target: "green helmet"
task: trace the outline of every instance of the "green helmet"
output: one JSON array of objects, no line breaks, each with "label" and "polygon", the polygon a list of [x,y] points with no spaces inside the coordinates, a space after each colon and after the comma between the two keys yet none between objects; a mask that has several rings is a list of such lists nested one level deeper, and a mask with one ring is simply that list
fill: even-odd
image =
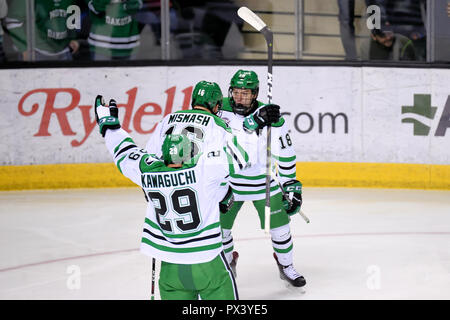
[{"label": "green helmet", "polygon": [[184,135],[180,134],[167,134],[162,146],[162,153],[163,159],[166,165],[171,164],[182,164],[190,161],[192,157],[192,144],[188,137]]},{"label": "green helmet", "polygon": [[192,96],[192,100],[191,105],[192,107],[197,106],[202,106],[206,108],[215,114],[214,109],[216,105],[219,105],[219,109],[221,108],[222,104],[223,97],[222,92],[218,84],[214,82],[200,81],[196,85],[193,91]]},{"label": "green helmet", "polygon": [[[255,110],[258,104],[256,99],[258,95],[259,89],[259,82],[257,74],[253,71],[243,70],[239,69],[233,76],[230,81],[230,85],[228,93],[230,105],[235,113],[246,116]],[[252,93],[255,97],[251,102],[250,106],[245,106],[241,104],[236,104],[233,98],[232,94],[233,88],[251,89]]]}]

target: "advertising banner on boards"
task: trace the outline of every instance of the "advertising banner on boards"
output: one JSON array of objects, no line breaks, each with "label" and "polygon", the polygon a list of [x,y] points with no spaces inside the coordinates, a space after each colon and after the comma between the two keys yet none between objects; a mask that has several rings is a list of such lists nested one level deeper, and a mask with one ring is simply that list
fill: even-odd
[{"label": "advertising banner on boards", "polygon": [[[281,106],[281,110],[290,128],[290,136],[295,147],[298,161],[450,164],[450,92],[448,88],[450,70],[401,68],[274,66],[273,101]],[[97,128],[92,105],[97,94],[102,94],[108,100],[113,97],[117,102],[122,127],[131,134],[137,144],[144,147],[159,120],[168,113],[189,108],[193,86],[200,80],[216,81],[221,87],[223,94],[227,96],[230,77],[240,68],[254,70],[259,74],[260,86],[259,100],[266,101],[266,67],[207,66],[175,67],[158,67],[39,69],[0,70],[1,94],[0,150],[2,150],[1,165],[57,164],[68,163],[102,163],[111,161]]]}]

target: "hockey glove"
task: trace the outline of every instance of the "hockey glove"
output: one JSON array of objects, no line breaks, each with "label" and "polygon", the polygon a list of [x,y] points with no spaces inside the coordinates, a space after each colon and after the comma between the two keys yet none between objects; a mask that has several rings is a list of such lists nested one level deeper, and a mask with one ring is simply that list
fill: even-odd
[{"label": "hockey glove", "polygon": [[288,215],[293,215],[300,211],[300,208],[302,204],[302,183],[297,180],[290,180],[283,184],[283,206],[286,211]]},{"label": "hockey glove", "polygon": [[280,106],[273,104],[268,104],[260,107],[253,113],[249,116],[245,117],[243,125],[244,129],[248,132],[252,132],[274,123],[278,122],[281,116],[280,113]]},{"label": "hockey glove", "polygon": [[95,100],[95,108],[94,106],[96,120],[99,126],[99,130],[103,137],[104,137],[107,129],[119,129],[121,126],[118,117],[118,109],[115,100],[111,99],[108,106],[105,105],[104,98],[100,95],[98,95]]},{"label": "hockey glove", "polygon": [[227,193],[223,199],[219,202],[219,208],[221,213],[225,213],[230,209],[234,202],[234,195],[231,187],[229,187]]}]

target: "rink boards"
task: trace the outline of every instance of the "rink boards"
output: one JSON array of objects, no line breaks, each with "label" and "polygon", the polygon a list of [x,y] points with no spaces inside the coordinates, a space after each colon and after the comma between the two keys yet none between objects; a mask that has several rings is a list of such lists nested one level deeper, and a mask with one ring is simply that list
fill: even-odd
[{"label": "rink boards", "polygon": [[[279,104],[290,128],[289,137],[294,143],[297,156],[297,176],[307,186],[373,187],[450,189],[450,93],[447,85],[450,81],[450,69],[380,68],[363,67],[274,66],[273,102]],[[193,85],[200,80],[217,81],[227,96],[229,79],[240,66],[192,66],[188,67],[162,66],[161,67],[28,69],[0,70],[2,93],[0,97],[1,131],[0,190],[48,188],[97,187],[132,186],[131,182],[122,177],[111,161],[95,123],[92,104],[97,93],[117,100],[122,127],[129,132],[139,146],[144,146],[159,120],[168,113],[189,108]],[[259,98],[264,101],[266,96],[266,68],[262,66],[249,67],[257,72],[261,83]]]}]

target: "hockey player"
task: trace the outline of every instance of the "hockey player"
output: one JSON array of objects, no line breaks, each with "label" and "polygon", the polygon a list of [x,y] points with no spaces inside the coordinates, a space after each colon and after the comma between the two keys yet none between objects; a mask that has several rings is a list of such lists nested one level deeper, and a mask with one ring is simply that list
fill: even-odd
[{"label": "hockey player", "polygon": [[[261,228],[264,228],[266,161],[266,143],[267,131],[257,125],[260,121],[258,111],[263,103],[257,100],[259,87],[259,81],[256,73],[252,71],[238,70],[231,79],[228,98],[224,99],[221,118],[226,121],[246,149],[257,146],[261,149],[258,163],[252,163],[252,167],[243,174],[231,174],[231,184],[235,200],[229,211],[221,216],[224,247],[228,261],[235,272],[238,253],[233,250],[233,239],[231,231],[236,216],[245,201],[252,201],[259,215]],[[279,117],[276,123],[272,123],[271,138],[272,163],[277,169],[278,179],[281,183],[284,190],[291,200],[290,202],[285,199],[276,181],[271,178],[271,202],[270,232],[275,259],[280,273],[280,277],[296,287],[303,287],[306,283],[305,278],[297,272],[293,265],[293,243],[289,227],[290,216],[298,212],[302,203],[302,183],[296,179],[296,157],[291,137],[284,119]],[[248,135],[249,128],[256,131],[258,135]]]},{"label": "hockey player", "polygon": [[[75,30],[71,30],[68,26],[67,20],[69,17],[67,9],[76,4],[76,0],[63,0],[57,1],[47,0],[33,1],[35,15],[33,20],[34,24],[33,27],[35,40],[34,51],[35,61],[40,61],[73,60],[72,55],[78,51],[80,46],[79,42],[75,40],[76,34]],[[27,19],[27,0],[15,0],[13,1],[8,1],[8,14],[5,20],[6,31],[11,38],[15,49],[20,53],[19,60],[24,61],[31,61],[31,57],[28,54],[27,30],[32,19]]]},{"label": "hockey player", "polygon": [[[191,105],[193,110],[184,110],[175,112],[164,117],[155,129],[146,146],[146,150],[157,155],[161,152],[159,148],[167,134],[185,134],[193,143],[193,154],[195,155],[205,150],[212,150],[211,145],[217,146],[215,150],[220,153],[223,147],[227,147],[231,150],[232,155],[241,166],[256,159],[250,159],[246,149],[242,148],[233,132],[223,120],[216,115],[221,110],[223,97],[222,92],[218,84],[214,82],[200,81],[195,86],[192,94]],[[262,106],[258,111],[260,115],[260,127],[266,126],[270,123],[272,115],[275,111],[275,117],[279,117],[279,107],[275,106]]]},{"label": "hockey player", "polygon": [[[108,149],[120,171],[143,189],[149,202],[140,252],[162,260],[159,284],[161,299],[196,299],[198,294],[202,299],[238,299],[233,276],[224,256],[219,218],[219,211],[225,212],[233,201],[231,195],[224,186],[231,172],[238,173],[249,166],[247,154],[237,143],[226,124],[215,115],[222,104],[222,94],[218,85],[210,82],[202,81],[195,86],[192,104],[194,109],[169,115],[160,122],[158,131],[165,134],[153,138],[161,147],[150,146],[162,156],[165,162],[160,161],[155,155],[138,148],[126,132],[120,128],[117,107],[109,108],[105,107],[101,96],[97,97],[95,104],[96,118]],[[184,133],[197,140],[187,142]],[[111,100],[110,105],[115,107],[115,102]],[[263,108],[261,113],[265,114],[267,109]],[[181,129],[174,124],[182,124]],[[175,131],[183,133],[175,135]]]},{"label": "hockey player", "polygon": [[[227,124],[217,115],[221,110],[223,98],[222,92],[218,84],[214,82],[200,81],[194,87],[191,100],[191,110],[182,110],[165,116],[156,127],[146,146],[146,150],[150,153],[160,156],[161,152],[159,147],[163,142],[167,134],[185,134],[193,143],[193,155],[210,150],[210,156],[221,153],[224,147],[228,148],[232,157],[238,162],[240,170],[253,161],[256,161],[256,155],[249,157],[246,149],[242,148],[237,138]],[[263,128],[278,119],[280,115],[279,106],[273,105],[263,105],[254,113],[259,115],[257,126]],[[223,201],[220,208],[222,212],[226,212],[234,201],[234,197],[231,187],[224,181],[222,185],[227,201]],[[248,130],[253,130],[251,122],[244,124],[248,126]],[[255,149],[253,145],[249,150]]]},{"label": "hockey player", "polygon": [[121,173],[143,189],[148,203],[140,250],[144,254],[161,260],[159,284],[161,299],[189,300],[194,299],[234,300],[239,298],[234,278],[223,252],[219,214],[219,202],[223,196],[223,188],[219,185],[232,170],[239,172],[239,164],[230,154],[230,149],[224,148],[218,152],[213,148],[207,152],[192,156],[192,142],[184,135],[170,134],[166,136],[161,148],[163,160],[137,147],[127,132],[120,128],[117,107],[114,100],[110,101],[109,106],[105,106],[102,96],[97,96],[95,103],[95,112],[100,131],[105,140],[106,145]]},{"label": "hockey player", "polygon": [[129,60],[135,58],[140,44],[140,40],[139,27],[135,15],[142,7],[142,0],[87,0],[90,11],[91,26],[88,41],[92,60]]}]

